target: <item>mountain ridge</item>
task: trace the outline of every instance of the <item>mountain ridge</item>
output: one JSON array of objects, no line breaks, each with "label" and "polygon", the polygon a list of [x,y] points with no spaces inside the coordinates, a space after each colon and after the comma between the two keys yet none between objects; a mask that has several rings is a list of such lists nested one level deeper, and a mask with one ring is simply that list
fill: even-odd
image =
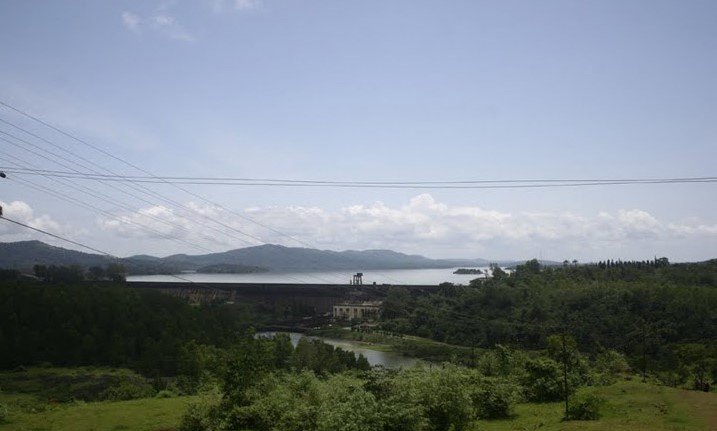
[{"label": "mountain ridge", "polygon": [[[361,271],[366,270],[442,268],[485,266],[492,262],[485,259],[433,259],[415,254],[407,254],[385,249],[353,250],[337,251],[285,246],[273,244],[266,244],[214,253],[195,255],[181,253],[163,257],[140,254],[118,259],[125,265],[130,274],[159,274],[178,273],[184,271],[196,271],[202,268],[220,265],[232,265],[246,267],[264,268],[271,271],[329,270]],[[106,256],[67,249],[50,245],[40,241],[0,242],[0,268],[31,270],[34,264],[55,265],[103,266],[116,260]],[[513,261],[496,261],[502,265],[511,265],[519,262]]]}]

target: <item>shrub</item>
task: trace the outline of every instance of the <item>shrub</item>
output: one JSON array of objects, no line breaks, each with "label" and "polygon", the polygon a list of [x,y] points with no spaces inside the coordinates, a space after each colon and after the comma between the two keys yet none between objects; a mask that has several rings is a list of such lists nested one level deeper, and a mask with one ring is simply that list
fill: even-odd
[{"label": "shrub", "polygon": [[177,396],[177,394],[170,390],[166,389],[162,390],[161,390],[154,396],[157,398],[172,398]]},{"label": "shrub", "polygon": [[217,414],[219,406],[219,393],[210,393],[202,396],[199,401],[190,404],[182,417],[179,431],[212,431],[218,429],[217,424]]},{"label": "shrub", "polygon": [[475,418],[471,386],[469,382],[471,378],[469,370],[448,364],[441,367],[429,369],[423,368],[416,368],[400,371],[394,379],[392,390],[394,394],[402,393],[407,395],[410,403],[421,407],[431,430],[442,431],[451,429],[458,430],[464,429],[471,420]]},{"label": "shrub", "polygon": [[6,422],[7,421],[8,413],[8,408],[4,404],[0,403],[0,424],[2,424]]},{"label": "shrub", "polygon": [[623,374],[629,372],[630,368],[627,361],[623,355],[613,350],[606,350],[598,354],[595,360],[595,367],[598,372],[608,374]]},{"label": "shrub", "polygon": [[566,420],[596,420],[600,418],[601,414],[600,412],[606,401],[603,397],[595,394],[583,394],[576,396],[569,404]]},{"label": "shrub", "polygon": [[550,359],[541,358],[527,361],[525,365],[526,374],[522,382],[526,392],[526,398],[531,401],[541,402],[556,401],[561,399],[564,394],[563,383],[561,379],[561,371],[558,363]]},{"label": "shrub", "polygon": [[120,382],[104,390],[100,395],[101,399],[113,401],[127,400],[150,397],[154,395],[154,388],[148,383],[140,380],[136,381],[128,380],[121,380]]},{"label": "shrub", "polygon": [[479,417],[485,419],[489,419],[506,418],[512,415],[514,406],[518,397],[518,387],[511,383],[493,379],[483,381],[479,386],[479,389],[474,393],[473,398],[474,406]]},{"label": "shrub", "polygon": [[[525,374],[522,378],[521,382],[525,389],[526,398],[530,401],[539,402],[549,402],[561,400],[564,396],[564,379],[562,366],[554,360],[546,358],[539,358],[526,361],[525,366]],[[582,374],[584,370],[581,368],[576,371],[571,369],[568,373],[568,394],[574,393],[577,388],[588,379]]]}]

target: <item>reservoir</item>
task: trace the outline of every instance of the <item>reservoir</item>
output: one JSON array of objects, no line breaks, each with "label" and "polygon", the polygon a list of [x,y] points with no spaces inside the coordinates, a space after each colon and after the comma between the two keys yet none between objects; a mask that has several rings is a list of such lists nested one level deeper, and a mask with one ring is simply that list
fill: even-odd
[{"label": "reservoir", "polygon": [[[388,368],[401,368],[410,367],[421,361],[417,360],[419,359],[407,357],[395,352],[386,352],[372,349],[365,344],[360,342],[349,340],[341,340],[322,337],[310,336],[306,336],[300,333],[290,332],[289,334],[292,344],[296,346],[300,338],[305,337],[320,340],[326,343],[344,350],[353,352],[357,357],[360,353],[366,358],[371,366],[379,365]],[[262,337],[271,337],[275,335],[275,332],[258,332],[255,336]]]},{"label": "reservoir", "polygon": [[[309,271],[275,272],[271,271],[262,273],[238,274],[221,274],[183,273],[179,276],[189,281],[200,283],[291,283],[314,284],[318,283],[335,284],[348,284],[353,273],[349,271]],[[452,274],[458,268],[432,268],[428,269],[405,269],[363,270],[363,284],[424,285],[437,285],[444,282],[467,285],[472,279],[486,277],[482,274]],[[127,277],[127,281],[142,282],[176,282],[177,278],[167,275],[137,275]],[[482,267],[481,270],[485,271],[487,268]]]}]

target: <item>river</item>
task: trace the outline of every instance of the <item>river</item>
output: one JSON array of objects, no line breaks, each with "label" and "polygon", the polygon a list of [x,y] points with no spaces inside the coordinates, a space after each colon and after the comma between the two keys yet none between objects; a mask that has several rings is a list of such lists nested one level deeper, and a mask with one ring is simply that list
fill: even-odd
[{"label": "river", "polygon": [[[190,281],[200,283],[294,283],[315,284],[319,283],[340,284],[348,284],[352,273],[348,271],[294,271],[292,272],[272,272],[245,274],[222,274],[182,273],[181,277]],[[406,269],[368,270],[363,271],[363,284],[374,284],[438,285],[443,282],[466,285],[475,278],[484,277],[484,275],[466,274],[453,274],[456,268]],[[127,281],[176,282],[177,278],[167,275],[137,275],[128,277]],[[479,268],[483,270],[488,268]]]},{"label": "river", "polygon": [[[368,348],[364,343],[348,340],[343,340],[312,336],[307,336],[308,338],[320,340],[335,347],[338,347],[344,350],[353,352],[357,355],[362,354],[372,366],[379,365],[388,368],[401,368],[410,367],[419,362],[419,359],[407,357],[395,352],[386,352]],[[296,346],[300,338],[305,337],[302,333],[290,332],[289,334],[292,344]],[[262,337],[273,337],[277,332],[260,332],[255,335]]]}]

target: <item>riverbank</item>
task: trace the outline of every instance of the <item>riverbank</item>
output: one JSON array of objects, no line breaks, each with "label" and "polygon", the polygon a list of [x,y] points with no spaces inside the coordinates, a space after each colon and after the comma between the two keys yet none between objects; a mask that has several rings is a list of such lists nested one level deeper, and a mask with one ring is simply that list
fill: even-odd
[{"label": "riverbank", "polygon": [[358,331],[347,328],[333,326],[308,331],[306,335],[335,339],[349,340],[361,344],[370,349],[387,352],[398,353],[404,356],[415,358],[430,362],[443,362],[448,361],[471,364],[483,353],[483,349],[460,346],[444,343],[421,337],[377,331]]}]

